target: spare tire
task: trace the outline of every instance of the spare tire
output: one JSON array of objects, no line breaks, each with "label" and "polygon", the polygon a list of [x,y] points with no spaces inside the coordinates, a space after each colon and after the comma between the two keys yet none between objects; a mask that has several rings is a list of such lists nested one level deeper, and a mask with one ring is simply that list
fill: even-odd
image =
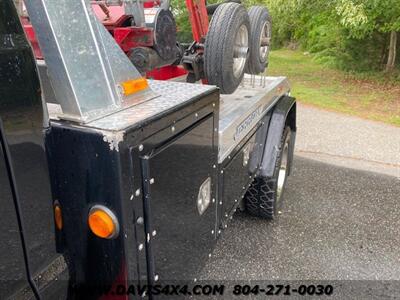
[{"label": "spare tire", "polygon": [[226,3],[220,5],[215,12],[211,21],[205,43],[204,58],[204,67],[206,78],[209,84],[218,86],[222,94],[230,94],[234,92],[239,85],[243,78],[249,50],[250,30],[250,23],[248,14],[246,10],[242,5],[235,3]]},{"label": "spare tire", "polygon": [[264,7],[260,6],[254,6],[250,8],[249,13],[251,28],[250,49],[250,53],[246,69],[246,73],[256,75],[264,72],[268,64],[268,58],[270,49],[270,45],[272,29],[272,23],[270,15],[268,9]]}]

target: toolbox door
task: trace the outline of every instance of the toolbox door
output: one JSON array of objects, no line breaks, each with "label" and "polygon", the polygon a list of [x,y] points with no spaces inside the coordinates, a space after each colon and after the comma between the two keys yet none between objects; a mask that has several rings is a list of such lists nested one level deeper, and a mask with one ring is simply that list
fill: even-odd
[{"label": "toolbox door", "polygon": [[[163,144],[153,150],[150,156],[145,156],[141,158],[144,196],[145,222],[149,282],[153,283],[161,279],[161,282],[187,280],[196,278],[196,274],[207,260],[215,242],[216,214],[216,177],[217,151],[214,139],[214,115],[210,114],[195,124],[183,130]],[[203,201],[203,206],[198,204]],[[178,130],[179,124],[175,126]]]},{"label": "toolbox door", "polygon": [[258,127],[254,129],[244,141],[235,148],[222,164],[222,172],[219,183],[221,187],[223,203],[223,207],[221,214],[222,225],[226,226],[228,221],[233,215],[239,203],[244,196],[251,183],[259,170],[267,134],[270,115],[266,115],[260,123]]},{"label": "toolbox door", "polygon": [[249,140],[234,154],[232,159],[223,167],[222,181],[223,185],[222,189],[223,193],[223,219],[226,219],[233,214],[232,210],[241,199],[248,188],[248,185],[251,181],[255,171],[258,166],[252,166],[254,153],[256,153],[255,149],[261,145],[256,143],[256,134],[253,134]]}]

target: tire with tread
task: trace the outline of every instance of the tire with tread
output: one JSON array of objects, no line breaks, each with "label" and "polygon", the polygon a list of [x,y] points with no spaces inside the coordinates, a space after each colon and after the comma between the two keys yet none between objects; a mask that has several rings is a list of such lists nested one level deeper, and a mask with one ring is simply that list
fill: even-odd
[{"label": "tire with tread", "polygon": [[269,48],[266,57],[261,57],[260,52],[261,42],[260,37],[264,28],[264,24],[269,24],[269,30],[271,30],[272,23],[271,18],[269,12],[267,8],[262,6],[254,6],[250,8],[248,13],[249,15],[251,27],[251,35],[249,44],[250,48],[248,61],[246,69],[246,73],[256,75],[264,72],[267,67],[268,62]]},{"label": "tire with tread", "polygon": [[246,193],[245,198],[245,206],[247,212],[255,216],[267,219],[274,219],[282,205],[282,194],[285,188],[287,173],[285,178],[283,190],[279,199],[277,199],[277,182],[282,159],[282,151],[285,146],[290,144],[291,130],[289,126],[286,126],[283,133],[274,172],[272,177],[263,178],[259,177],[256,177]]},{"label": "tire with tread", "polygon": [[233,69],[234,45],[237,32],[242,25],[246,25],[249,40],[250,38],[250,23],[247,11],[243,6],[237,3],[224,3],[219,6],[212,17],[205,43],[204,52],[204,70],[209,84],[218,86],[222,94],[230,94],[234,92],[239,85],[243,78],[245,69],[244,67],[239,77],[235,77]]}]

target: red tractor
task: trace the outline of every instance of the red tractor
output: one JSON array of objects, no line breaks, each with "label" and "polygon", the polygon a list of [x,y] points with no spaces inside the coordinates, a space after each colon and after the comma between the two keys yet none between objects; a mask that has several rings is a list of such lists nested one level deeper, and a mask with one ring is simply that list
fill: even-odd
[{"label": "red tractor", "polygon": [[[248,12],[239,0],[225,1],[221,3],[207,5],[206,0],[185,0],[192,28],[193,42],[185,44],[177,41],[177,29],[172,7],[169,0],[146,0],[142,1],[122,0],[90,0],[93,11],[97,18],[107,29],[138,70],[149,78],[165,80],[182,76],[186,76],[187,82],[195,82],[201,80],[206,83],[218,86],[222,94],[229,94],[234,92],[242,80],[245,72],[251,74],[259,74],[265,71],[268,61],[271,37],[271,19],[267,9],[260,6],[251,7]],[[43,58],[30,21],[27,16],[23,21],[25,29],[38,59]]]}]

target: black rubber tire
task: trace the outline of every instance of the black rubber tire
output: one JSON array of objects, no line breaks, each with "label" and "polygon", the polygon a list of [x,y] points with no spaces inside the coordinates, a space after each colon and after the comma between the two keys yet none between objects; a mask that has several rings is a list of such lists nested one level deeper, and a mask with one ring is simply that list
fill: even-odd
[{"label": "black rubber tire", "polygon": [[[272,177],[263,178],[261,177],[256,177],[246,193],[245,198],[245,207],[247,212],[255,216],[267,219],[274,219],[282,205],[283,194],[285,189],[287,178],[285,180],[283,189],[279,202],[277,199],[277,183],[282,157],[282,150],[286,143],[289,147],[291,134],[291,130],[288,125],[284,130],[273,175]],[[285,175],[288,176],[288,171]]]},{"label": "black rubber tire", "polygon": [[236,35],[240,27],[244,24],[248,31],[248,36],[250,40],[250,23],[248,14],[246,10],[242,5],[235,3],[226,3],[220,5],[215,12],[211,21],[205,43],[204,58],[204,67],[206,78],[209,84],[219,86],[221,94],[231,94],[236,90],[243,78],[245,69],[244,67],[240,76],[236,77],[233,71],[233,61],[234,53],[233,48]]},{"label": "black rubber tire", "polygon": [[269,30],[271,30],[272,22],[269,12],[267,8],[262,6],[254,6],[249,9],[248,15],[249,13],[251,28],[250,49],[248,61],[246,69],[246,73],[256,75],[264,72],[268,64],[268,58],[269,52],[265,58],[260,57],[260,50],[261,44],[260,37],[265,23],[269,21]]}]

